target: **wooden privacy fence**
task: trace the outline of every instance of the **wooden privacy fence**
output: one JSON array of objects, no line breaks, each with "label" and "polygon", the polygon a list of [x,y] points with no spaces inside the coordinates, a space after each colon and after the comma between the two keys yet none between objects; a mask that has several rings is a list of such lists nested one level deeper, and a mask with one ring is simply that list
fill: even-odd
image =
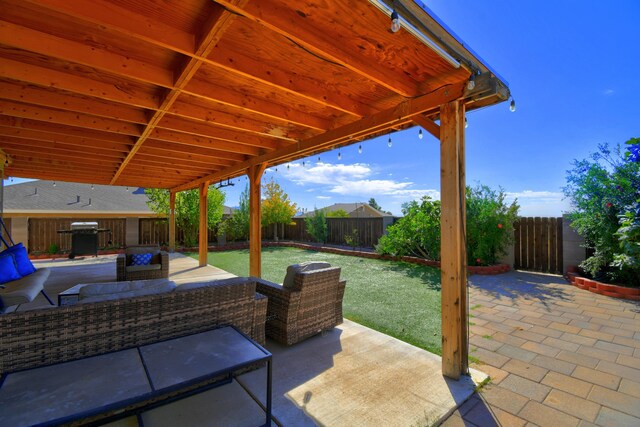
[{"label": "wooden privacy fence", "polygon": [[559,274],[563,274],[563,247],[562,218],[521,217],[514,224],[514,268],[519,269]]},{"label": "wooden privacy fence", "polygon": [[[328,244],[345,245],[345,236],[353,234],[353,230],[358,230],[358,247],[374,247],[384,232],[382,218],[327,218],[328,234]],[[159,244],[164,245],[168,244],[168,223],[167,219],[141,218],[139,222],[139,244]],[[304,218],[293,218],[291,224],[278,224],[278,239],[311,242],[313,238],[307,233]],[[274,234],[274,225],[262,227],[262,239],[272,239]],[[216,230],[209,230],[208,238],[210,243],[215,243],[217,239]],[[182,242],[184,237],[180,228],[176,226],[176,242]]]},{"label": "wooden privacy fence", "polygon": [[103,219],[52,218],[30,218],[28,226],[28,244],[30,252],[48,252],[52,245],[57,245],[58,251],[65,252],[71,250],[71,234],[66,233],[62,234],[58,233],[58,230],[70,230],[70,224],[74,222],[97,222],[100,229],[111,229],[110,233],[104,232],[98,234],[98,247],[101,249],[110,248],[120,248],[125,246],[126,238],[126,219]]}]

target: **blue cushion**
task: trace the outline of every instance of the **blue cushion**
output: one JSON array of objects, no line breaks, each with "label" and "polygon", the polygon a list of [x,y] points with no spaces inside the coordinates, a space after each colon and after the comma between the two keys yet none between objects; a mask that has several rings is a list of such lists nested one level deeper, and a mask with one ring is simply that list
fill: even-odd
[{"label": "blue cushion", "polygon": [[31,262],[28,257],[26,249],[21,242],[15,245],[8,248],[0,253],[0,256],[7,254],[11,254],[15,257],[15,262],[18,271],[21,276],[26,276],[36,271],[36,269]]},{"label": "blue cushion", "polygon": [[131,265],[138,265],[138,266],[142,265],[146,265],[150,264],[151,259],[153,255],[152,253],[145,253],[141,254],[132,254],[131,257]]},{"label": "blue cushion", "polygon": [[6,254],[4,255],[0,255],[0,284],[15,280],[22,278],[18,271],[15,262],[15,257],[11,254]]}]

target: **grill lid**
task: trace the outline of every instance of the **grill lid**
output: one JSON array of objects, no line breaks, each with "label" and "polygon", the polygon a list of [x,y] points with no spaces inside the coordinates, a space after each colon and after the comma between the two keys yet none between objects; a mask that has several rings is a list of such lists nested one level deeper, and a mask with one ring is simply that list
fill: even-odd
[{"label": "grill lid", "polygon": [[98,228],[98,223],[96,222],[75,222],[70,225],[71,230],[97,230]]}]

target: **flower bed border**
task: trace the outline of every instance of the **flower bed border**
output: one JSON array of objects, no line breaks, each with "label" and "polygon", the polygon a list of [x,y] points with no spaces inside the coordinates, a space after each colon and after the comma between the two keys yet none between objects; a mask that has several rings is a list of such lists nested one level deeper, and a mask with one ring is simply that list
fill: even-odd
[{"label": "flower bed border", "polygon": [[636,301],[640,301],[640,288],[631,288],[622,286],[603,283],[580,276],[574,272],[568,272],[566,278],[572,285],[584,290],[614,298],[630,300]]}]

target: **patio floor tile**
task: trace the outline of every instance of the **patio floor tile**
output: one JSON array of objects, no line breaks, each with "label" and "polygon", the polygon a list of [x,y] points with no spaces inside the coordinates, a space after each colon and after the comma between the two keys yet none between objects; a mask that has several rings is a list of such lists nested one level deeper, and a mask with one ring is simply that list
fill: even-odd
[{"label": "patio floor tile", "polygon": [[540,382],[545,375],[547,374],[548,370],[516,359],[512,359],[503,366],[504,370],[509,372],[531,380],[536,382]]},{"label": "patio floor tile", "polygon": [[635,417],[640,417],[640,406],[637,398],[632,396],[596,385],[587,398],[592,401]]},{"label": "patio floor tile", "polygon": [[580,397],[586,398],[593,387],[593,384],[582,380],[576,379],[566,375],[556,372],[550,371],[542,381],[542,384],[548,385],[554,389],[565,391]]},{"label": "patio floor tile", "polygon": [[589,421],[595,421],[601,406],[598,404],[576,396],[559,390],[552,390],[546,398],[543,403],[549,406],[579,418]]},{"label": "patio floor tile", "polygon": [[523,418],[534,423],[535,424],[541,426],[577,426],[580,420],[577,418],[555,409],[535,401],[530,401],[518,415]]},{"label": "patio floor tile", "polygon": [[550,391],[552,389],[547,386],[513,374],[510,374],[500,385],[500,386],[530,399],[542,402]]},{"label": "patio floor tile", "polygon": [[570,375],[577,366],[574,364],[546,356],[542,355],[537,355],[531,362],[532,364],[546,369],[552,371],[558,372],[563,374]]},{"label": "patio floor tile", "polygon": [[609,388],[610,389],[616,390],[620,383],[621,378],[618,376],[598,371],[598,370],[588,368],[580,366],[577,366],[573,373],[571,375],[572,377],[580,379]]},{"label": "patio floor tile", "polygon": [[607,407],[603,407],[600,412],[596,420],[597,425],[605,427],[638,427],[638,418],[629,415],[615,410]]}]

